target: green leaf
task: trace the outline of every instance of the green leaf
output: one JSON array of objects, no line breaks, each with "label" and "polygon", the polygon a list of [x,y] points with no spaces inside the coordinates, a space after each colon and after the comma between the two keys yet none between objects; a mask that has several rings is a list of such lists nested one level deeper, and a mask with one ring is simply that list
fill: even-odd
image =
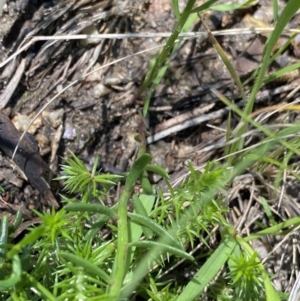
[{"label": "green leaf", "polygon": [[[0,240],[0,245],[3,245],[7,243],[8,233],[8,216],[5,214],[4,214],[1,221],[1,225]],[[6,256],[6,248],[4,248],[0,247],[0,258],[4,259]]]},{"label": "green leaf", "polygon": [[[132,202],[134,206],[134,209],[136,213],[147,218],[148,218],[148,213],[150,211],[148,208],[148,211],[146,209],[138,196],[134,194],[132,197]],[[143,232],[147,239],[151,239],[153,236],[153,231],[148,228],[143,226]],[[149,199],[145,201],[149,209],[149,203],[151,204],[151,208],[154,202],[155,198],[152,194]],[[136,236],[134,241],[137,241],[139,238],[141,234],[141,233],[139,230],[140,234],[137,240],[137,237]],[[136,230],[137,229],[133,229],[133,224],[131,228],[132,232]]]},{"label": "green leaf", "polygon": [[140,176],[140,180],[142,188],[143,188],[143,193],[150,195],[154,194],[153,193],[153,188],[150,182],[146,173],[144,171]]},{"label": "green leaf", "polygon": [[193,278],[184,289],[176,301],[192,301],[202,293],[204,289],[214,278],[228,259],[228,257],[232,252],[235,248],[236,242],[233,238],[228,237],[214,252],[207,260],[205,263],[196,274]]},{"label": "green leaf", "polygon": [[13,225],[8,227],[8,228],[9,233],[12,233],[17,230],[17,229],[20,225],[22,221],[23,213],[22,215],[22,210],[18,210],[16,214],[15,219]]},{"label": "green leaf", "polygon": [[149,164],[147,166],[146,164],[145,170],[151,172],[152,172],[159,175],[168,180],[171,178],[169,176],[165,169],[157,165]]},{"label": "green leaf", "polygon": [[112,218],[117,218],[117,213],[112,209],[108,207],[102,205],[96,204],[69,204],[65,206],[65,210],[67,211],[71,211],[88,212],[92,214],[99,213],[106,215]]},{"label": "green leaf", "polygon": [[[168,39],[165,46],[160,54],[157,59],[153,67],[147,75],[141,87],[141,92],[151,85],[150,92],[150,96],[154,91],[160,79],[157,78],[158,72],[162,72],[164,74],[167,68],[167,64],[165,67],[165,63],[170,59],[167,59],[179,35],[183,28],[191,13],[196,0],[188,0],[185,8],[176,24],[175,28],[171,35]],[[144,106],[143,111],[144,117],[147,113],[150,101],[150,97],[149,95],[146,100]],[[163,68],[164,66],[165,70],[162,70]]]},{"label": "green leaf", "polygon": [[46,229],[46,226],[42,225],[34,229],[29,233],[19,242],[13,246],[11,250],[7,253],[7,257],[10,258],[12,258],[19,253],[22,249],[22,248],[35,242],[42,236]]},{"label": "green leaf", "polygon": [[125,186],[125,188],[132,190],[139,176],[143,171],[148,163],[150,162],[151,158],[150,154],[144,153],[136,160],[131,169],[126,179]]},{"label": "green leaf", "polygon": [[135,161],[126,179],[125,186],[123,191],[120,197],[118,205],[118,233],[117,252],[114,265],[116,267],[114,271],[113,276],[114,281],[112,285],[109,289],[109,292],[115,295],[118,300],[123,284],[124,278],[126,274],[126,268],[130,257],[127,250],[129,239],[129,229],[127,217],[127,207],[129,199],[133,191],[135,183],[139,177],[144,171],[145,166],[150,162],[151,158],[149,154],[144,153]]},{"label": "green leaf", "polygon": [[168,252],[180,257],[180,258],[184,258],[189,260],[194,261],[194,260],[193,256],[192,256],[181,249],[179,249],[175,247],[170,246],[170,245],[159,242],[147,241],[137,241],[129,244],[128,246],[131,247],[133,246],[138,247],[150,249],[154,247],[159,247],[164,252]]},{"label": "green leaf", "polygon": [[144,226],[149,228],[150,229],[159,236],[165,238],[163,239],[167,241],[175,247],[182,249],[182,247],[178,240],[173,237],[168,231],[158,224],[151,219],[149,217],[134,213],[127,213],[130,218],[132,222],[137,223]]},{"label": "green leaf", "polygon": [[4,291],[12,287],[18,283],[20,281],[22,272],[21,262],[17,254],[12,257],[12,272],[9,278],[2,280],[0,280],[0,291]]},{"label": "green leaf", "polygon": [[70,262],[79,267],[81,267],[85,269],[87,273],[96,275],[97,276],[101,279],[105,281],[106,283],[110,283],[112,281],[111,280],[108,274],[103,270],[99,268],[93,263],[85,259],[74,254],[72,254],[64,252],[59,252],[59,255],[67,261]]}]

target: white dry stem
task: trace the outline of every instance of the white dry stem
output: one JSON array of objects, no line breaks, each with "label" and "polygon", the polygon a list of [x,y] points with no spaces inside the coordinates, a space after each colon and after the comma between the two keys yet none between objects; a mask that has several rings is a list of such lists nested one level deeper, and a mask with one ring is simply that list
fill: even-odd
[{"label": "white dry stem", "polygon": [[[84,34],[76,35],[47,36],[42,36],[28,37],[27,40],[31,37],[31,40],[21,47],[13,54],[7,59],[0,64],[0,68],[5,65],[15,57],[25,50],[38,41],[47,41],[51,40],[55,42],[59,40],[73,40],[96,39],[114,39],[137,38],[152,38],[163,37],[167,38],[171,36],[172,32],[165,32],[163,33],[136,33],[114,34],[97,34],[88,35]],[[232,29],[216,31],[210,32],[215,36],[227,36],[251,34],[260,34],[273,32],[274,28],[250,28],[248,29]],[[207,32],[203,31],[195,32],[180,33],[179,38],[190,39],[202,37],[207,37]],[[300,33],[300,29],[287,29],[282,32],[282,35],[287,34],[287,35],[295,33],[298,34]],[[25,43],[26,39],[25,39],[23,44]],[[163,44],[161,47],[165,45]]]},{"label": "white dry stem", "polygon": [[230,108],[225,108],[208,114],[204,114],[191,119],[176,125],[172,126],[153,135],[147,138],[147,144],[150,144],[162,139],[170,135],[188,128],[199,124],[207,121],[222,117],[225,113],[231,110]]},{"label": "white dry stem", "polygon": [[2,110],[6,106],[14,92],[20,81],[26,66],[26,58],[23,58],[20,63],[17,69],[14,74],[12,79],[9,83],[7,87],[2,95],[0,95],[0,110]]},{"label": "white dry stem", "polygon": [[[172,33],[168,32],[166,33],[148,33],[126,34],[110,34],[88,35],[53,36],[49,37],[43,36],[27,37],[32,39],[24,45],[26,38],[24,41],[23,45],[12,55],[0,64],[0,68],[1,68],[18,55],[25,50],[38,41],[52,40],[55,42],[58,40],[68,40],[93,39],[97,39],[101,38],[106,39],[139,38],[167,37],[170,37]],[[42,112],[45,109],[60,95],[69,88],[82,80],[94,72],[97,72],[98,70],[114,64],[121,61],[165,46],[165,43],[161,44],[161,45],[148,49],[139,52],[114,61],[98,68],[88,73],[81,78],[75,81],[68,85],[57,94],[48,102],[41,109],[32,120],[27,128],[21,136],[19,141],[14,151],[12,159],[13,159],[21,141],[29,128]],[[248,29],[232,29],[228,30],[216,31],[211,32],[214,36],[250,34],[264,33],[268,33],[272,32],[275,28],[252,28]],[[207,36],[207,32],[204,31],[200,32],[196,32],[180,33],[179,36],[185,39],[198,38]],[[287,34],[300,33],[300,30],[296,29],[287,29],[289,30],[284,30],[282,34]],[[0,0],[0,10],[2,9],[5,2],[5,0]],[[150,142],[149,140],[148,143],[153,141],[153,136]]]},{"label": "white dry stem", "polygon": [[3,8],[6,2],[6,0],[0,0],[0,18],[2,16]]}]

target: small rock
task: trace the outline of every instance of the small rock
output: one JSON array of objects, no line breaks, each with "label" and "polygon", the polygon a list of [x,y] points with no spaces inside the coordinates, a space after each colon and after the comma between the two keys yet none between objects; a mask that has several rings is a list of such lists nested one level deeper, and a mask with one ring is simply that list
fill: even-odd
[{"label": "small rock", "polygon": [[[25,115],[21,114],[18,113],[12,120],[13,123],[18,130],[24,132],[28,127],[32,121],[33,120],[29,117]],[[40,119],[38,118],[30,127],[28,131],[30,134],[34,134],[39,127],[41,126],[40,123]]]},{"label": "small rock", "polygon": [[51,127],[56,128],[62,123],[63,113],[64,115],[64,109],[62,108],[51,112],[47,111],[45,111],[42,113],[43,119],[51,125]]},{"label": "small rock", "polygon": [[23,184],[23,180],[19,178],[15,175],[11,169],[4,168],[3,167],[1,172],[3,176],[6,180],[7,181],[17,187],[21,188]]},{"label": "small rock", "polygon": [[41,149],[43,149],[49,146],[50,144],[50,140],[47,136],[42,133],[38,133],[35,138]]},{"label": "small rock", "polygon": [[108,94],[110,91],[111,90],[106,87],[101,83],[100,83],[96,85],[95,85],[93,90],[94,94],[93,92],[95,98],[99,98],[103,96]]},{"label": "small rock", "polygon": [[[97,37],[99,38],[91,38],[85,39],[80,41],[80,44],[84,47],[88,47],[93,46],[100,43],[101,42],[101,38]],[[99,34],[97,27],[94,25],[90,25],[81,32],[83,34],[91,35],[95,35]]]},{"label": "small rock", "polygon": [[72,125],[73,124],[67,123],[66,122],[65,127],[63,134],[63,139],[72,140],[74,140],[75,139],[77,135],[76,130]]}]

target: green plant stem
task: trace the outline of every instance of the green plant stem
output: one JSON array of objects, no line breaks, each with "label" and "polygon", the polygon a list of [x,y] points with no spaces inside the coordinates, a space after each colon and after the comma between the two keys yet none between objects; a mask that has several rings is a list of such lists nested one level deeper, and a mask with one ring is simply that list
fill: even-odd
[{"label": "green plant stem", "polygon": [[126,180],[124,189],[120,197],[118,207],[118,232],[117,253],[116,260],[115,273],[113,276],[113,284],[110,289],[110,293],[115,297],[115,300],[119,300],[119,297],[123,282],[126,272],[128,252],[128,245],[129,239],[128,230],[127,209],[127,205],[128,201],[132,194],[135,183],[147,164],[150,162],[151,158],[149,154],[144,154],[139,158],[137,159],[132,168]]},{"label": "green plant stem", "polygon": [[8,229],[9,233],[12,233],[17,230],[17,229],[20,225],[22,221],[22,216],[23,218],[22,211],[20,210],[18,210],[16,214],[15,220],[13,224],[11,225],[13,226],[8,226]]},{"label": "green plant stem", "polygon": [[[196,0],[189,0],[187,3],[185,8],[179,19],[174,31],[173,31],[171,35],[168,39],[165,46],[162,51],[155,63],[154,67],[153,67],[143,83],[141,88],[141,92],[143,92],[146,88],[150,86],[150,85],[156,77],[159,70],[165,63],[170,51],[174,45],[174,44],[187,20],[191,13]],[[145,116],[148,110],[149,102],[147,102],[144,106],[143,112],[144,116]]]},{"label": "green plant stem", "polygon": [[40,291],[43,296],[44,294],[45,299],[51,301],[56,301],[57,299],[39,282],[33,277],[27,273],[25,273],[23,274],[32,285],[34,287],[39,291]]},{"label": "green plant stem", "polygon": [[[250,95],[244,110],[245,115],[251,114],[254,104],[256,95],[260,88],[263,82],[264,76],[271,61],[271,56],[272,52],[282,33],[288,22],[292,19],[294,15],[300,7],[300,0],[291,0],[287,2],[287,3],[282,12],[280,17],[277,22],[273,32],[268,39],[264,49],[261,67],[258,74]],[[245,133],[248,123],[247,121],[240,129],[237,134],[239,135]],[[240,150],[243,146],[243,139],[241,139]]]},{"label": "green plant stem", "polygon": [[[241,110],[228,99],[223,95],[213,88],[211,91],[223,102],[229,107],[236,113],[240,115],[242,117],[242,121],[241,122],[242,126],[247,123],[248,124],[249,123],[258,129],[269,137],[277,141],[285,147],[294,153],[298,155],[300,155],[300,153],[298,149],[294,147],[289,143],[285,141],[279,137],[274,133],[273,133],[266,128],[264,126],[253,120],[253,118],[245,113],[245,112]],[[239,130],[236,132],[239,133]]]},{"label": "green plant stem", "polygon": [[[173,46],[185,23],[190,15],[196,0],[189,0],[178,22],[174,31],[173,31],[166,44],[170,46]],[[156,66],[151,71],[144,82],[141,88],[143,90],[150,85],[150,84],[156,75],[158,70],[164,63],[169,53],[170,49],[169,47],[165,47],[162,51],[155,64]]]},{"label": "green plant stem", "polygon": [[[8,217],[9,216],[5,215],[2,217],[1,224],[0,241],[0,245],[3,245],[7,243],[8,233]],[[0,254],[1,262],[6,256],[6,249],[1,247],[0,248]]]}]

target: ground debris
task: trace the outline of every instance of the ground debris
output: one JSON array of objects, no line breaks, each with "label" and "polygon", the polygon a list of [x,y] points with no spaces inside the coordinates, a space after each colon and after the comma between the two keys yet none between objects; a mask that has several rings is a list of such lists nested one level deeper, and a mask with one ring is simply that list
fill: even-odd
[{"label": "ground debris", "polygon": [[[32,185],[39,191],[41,195],[45,197],[47,202],[56,207],[58,207],[58,204],[55,199],[50,190],[50,186],[47,181],[46,178],[50,176],[51,172],[47,164],[43,160],[40,156],[37,149],[37,146],[26,134],[21,141],[15,156],[13,160],[16,164],[24,173],[29,180]],[[11,159],[13,154],[14,150],[18,143],[21,135],[7,116],[0,112],[0,147]]]}]

